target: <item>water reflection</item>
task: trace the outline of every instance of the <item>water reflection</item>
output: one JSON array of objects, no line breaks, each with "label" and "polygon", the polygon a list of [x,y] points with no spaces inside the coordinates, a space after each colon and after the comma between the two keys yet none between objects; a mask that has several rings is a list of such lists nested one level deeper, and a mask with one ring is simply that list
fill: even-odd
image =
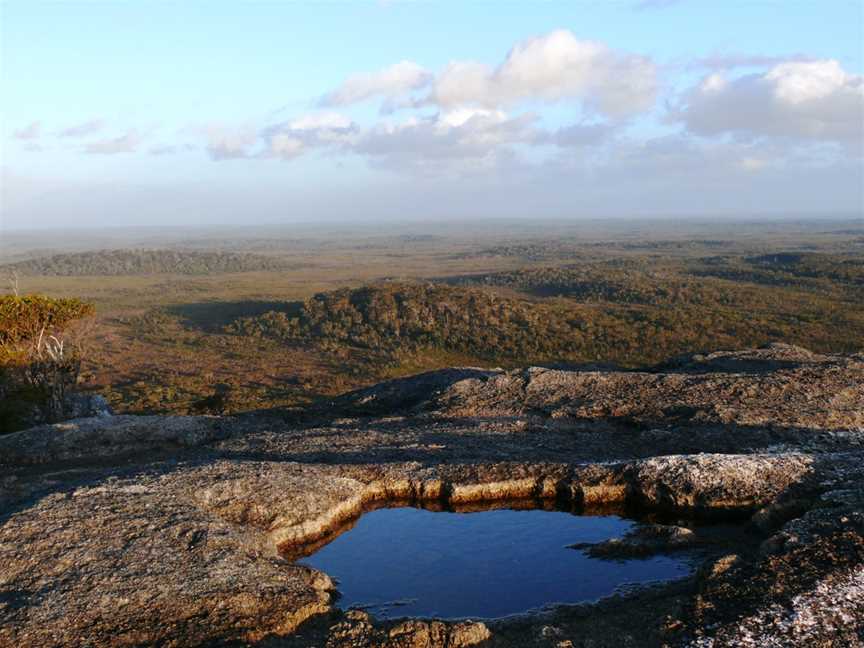
[{"label": "water reflection", "polygon": [[658,556],[637,560],[608,561],[591,558],[567,545],[598,542],[625,534],[635,523],[616,515],[579,515],[553,510],[516,510],[512,508],[474,512],[438,512],[408,507],[373,510],[354,521],[350,530],[340,529],[338,537],[325,538],[314,546],[308,547],[299,562],[326,572],[338,582],[340,608],[367,607],[376,615],[451,618],[494,618],[520,613],[557,603],[575,603],[595,600],[611,594],[622,585],[679,578],[688,575],[692,567],[686,556]]}]

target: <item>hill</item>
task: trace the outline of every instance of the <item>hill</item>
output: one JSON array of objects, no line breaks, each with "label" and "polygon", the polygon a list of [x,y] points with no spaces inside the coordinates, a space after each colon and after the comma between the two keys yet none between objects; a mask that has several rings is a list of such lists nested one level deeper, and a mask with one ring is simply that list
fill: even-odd
[{"label": "hill", "polygon": [[260,315],[239,318],[227,328],[232,334],[267,337],[298,345],[316,344],[323,349],[351,348],[368,350],[395,358],[427,348],[457,351],[492,362],[537,362],[541,361],[612,362],[628,367],[654,363],[674,354],[720,346],[757,345],[784,340],[822,350],[859,350],[864,329],[864,307],[808,292],[747,286],[711,279],[654,277],[625,270],[619,276],[604,269],[577,270],[556,268],[490,275],[478,280],[531,288],[537,294],[565,294],[574,298],[536,300],[519,296],[503,296],[490,289],[439,284],[388,283],[321,293],[303,302],[292,303]]},{"label": "hill", "polygon": [[864,260],[858,257],[812,253],[776,253],[740,258],[722,258],[707,259],[703,267],[694,269],[694,274],[705,276],[715,276],[738,281],[747,281],[766,285],[797,286],[821,289],[834,284],[852,287],[859,291],[864,290]]},{"label": "hill", "polygon": [[847,301],[864,302],[864,261],[859,257],[809,253],[779,253],[754,256],[713,256],[682,260],[639,257],[579,263],[455,277],[445,281],[458,285],[482,285],[510,287],[539,297],[564,296],[583,301],[662,305],[675,305],[683,302],[706,304],[758,304],[777,295],[787,295],[792,293],[772,289],[779,287],[813,291]]},{"label": "hill", "polygon": [[55,255],[0,266],[0,272],[10,273],[15,272],[24,275],[65,276],[111,276],[165,274],[204,275],[218,273],[228,273],[281,270],[287,266],[284,262],[266,256],[246,253],[222,252],[207,252],[184,250],[152,249],[114,249]]}]

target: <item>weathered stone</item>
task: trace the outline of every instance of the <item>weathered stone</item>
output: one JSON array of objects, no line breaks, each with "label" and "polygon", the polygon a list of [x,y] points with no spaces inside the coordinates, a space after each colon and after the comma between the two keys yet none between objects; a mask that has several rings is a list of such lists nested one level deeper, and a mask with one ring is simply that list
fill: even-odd
[{"label": "weathered stone", "polygon": [[95,459],[133,456],[139,453],[196,446],[226,435],[226,426],[220,419],[213,417],[113,416],[99,415],[93,418],[86,418],[35,427],[24,432],[0,436],[0,457],[4,463],[23,465],[79,460],[91,461]]},{"label": "weathered stone", "polygon": [[[343,397],[285,423],[277,417],[101,417],[36,428],[0,438],[0,646],[196,645],[229,642],[281,646],[500,646],[797,645],[852,646],[864,627],[860,593],[864,546],[864,361],[861,356],[821,356],[786,346],[690,359],[656,372],[449,370],[394,382]],[[577,509],[614,505],[677,516],[754,516],[750,537],[702,547],[707,563],[692,579],[623,595],[589,606],[565,606],[541,615],[480,623],[421,620],[381,621],[360,612],[343,613],[333,608],[333,584],[327,575],[295,564],[290,557],[299,544],[326,541],[367,510],[397,501],[452,507],[542,506],[553,497]],[[693,540],[686,531],[660,525],[636,540],[652,551],[675,549]]]},{"label": "weathered stone", "polygon": [[592,557],[609,558],[621,558],[645,556],[657,553],[662,553],[701,545],[704,541],[697,533],[690,529],[682,527],[656,524],[644,524],[638,526],[620,538],[613,538],[609,540],[597,543],[581,543],[570,545],[570,548],[583,550]]}]

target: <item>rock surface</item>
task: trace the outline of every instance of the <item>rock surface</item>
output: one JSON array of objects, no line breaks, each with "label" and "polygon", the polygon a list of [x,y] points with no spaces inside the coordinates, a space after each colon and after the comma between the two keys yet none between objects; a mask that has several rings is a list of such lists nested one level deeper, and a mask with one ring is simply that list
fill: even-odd
[{"label": "rock surface", "polygon": [[[31,429],[0,438],[0,646],[214,645],[446,647],[469,646],[857,646],[864,637],[864,355],[819,355],[783,344],[763,349],[676,359],[651,372],[453,369],[395,381],[340,397],[327,406],[296,415],[265,413],[240,417],[98,417]],[[691,541],[685,520],[718,516],[747,522],[747,532],[719,542],[698,542],[705,563],[691,579],[625,593],[593,605],[562,606],[541,614],[486,622],[388,621],[334,608],[334,584],[327,575],[290,561],[297,544],[324,542],[367,509],[398,501],[460,507],[555,499],[576,509],[631,507],[664,520],[626,541],[661,553]]]},{"label": "rock surface", "polygon": [[695,547],[707,541],[692,529],[673,525],[651,524],[646,524],[638,526],[620,538],[613,538],[609,540],[597,543],[582,543],[570,545],[570,548],[584,550],[592,557],[605,558],[625,558],[646,556],[659,553],[665,553],[676,550]]}]

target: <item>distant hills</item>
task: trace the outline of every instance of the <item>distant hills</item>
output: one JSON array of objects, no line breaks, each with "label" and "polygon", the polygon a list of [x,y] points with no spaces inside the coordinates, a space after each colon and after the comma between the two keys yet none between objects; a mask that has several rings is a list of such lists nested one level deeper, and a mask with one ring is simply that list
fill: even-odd
[{"label": "distant hills", "polygon": [[745,258],[727,265],[725,274],[721,264],[714,266],[715,275],[772,285],[819,285],[813,282],[831,282],[853,286],[864,287],[864,260],[859,257],[851,258],[828,254],[810,253],[776,253]]},{"label": "distant hills", "polygon": [[23,275],[64,276],[117,276],[163,274],[204,275],[208,274],[282,270],[289,266],[284,261],[257,254],[214,251],[200,251],[157,249],[114,249],[52,255],[0,266],[0,273],[16,272]]},{"label": "distant hills", "polygon": [[576,268],[541,268],[452,279],[461,285],[438,283],[387,283],[320,293],[303,302],[285,303],[283,308],[234,320],[227,332],[247,336],[272,338],[303,347],[313,344],[325,350],[358,349],[396,357],[426,348],[459,352],[490,361],[515,362],[555,361],[592,362],[600,360],[633,366],[656,362],[681,352],[722,347],[754,346],[780,340],[822,349],[857,350],[864,330],[864,309],[858,291],[839,282],[816,289],[800,286],[786,286],[695,276],[680,268],[649,269],[627,262],[620,264],[598,264]]},{"label": "distant hills", "polygon": [[563,296],[585,301],[661,305],[679,305],[683,302],[698,304],[740,304],[747,295],[751,306],[756,307],[765,303],[765,295],[774,295],[757,286],[768,286],[830,293],[860,302],[864,296],[864,259],[838,255],[811,253],[778,253],[753,256],[713,256],[689,259],[659,260],[652,258],[622,258],[599,262],[589,262],[447,278],[447,283],[509,287],[539,297]]}]

